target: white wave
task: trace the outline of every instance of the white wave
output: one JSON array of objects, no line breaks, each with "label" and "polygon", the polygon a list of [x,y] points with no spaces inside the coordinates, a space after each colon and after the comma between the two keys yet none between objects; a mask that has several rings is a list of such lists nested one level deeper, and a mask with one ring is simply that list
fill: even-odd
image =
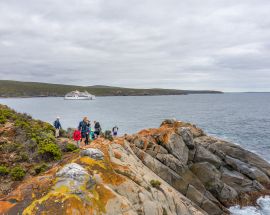
[{"label": "white wave", "polygon": [[260,197],[257,201],[258,206],[256,207],[251,206],[245,207],[240,208],[240,206],[234,206],[229,208],[229,212],[230,211],[232,215],[270,215],[270,196],[265,196],[267,197]]}]

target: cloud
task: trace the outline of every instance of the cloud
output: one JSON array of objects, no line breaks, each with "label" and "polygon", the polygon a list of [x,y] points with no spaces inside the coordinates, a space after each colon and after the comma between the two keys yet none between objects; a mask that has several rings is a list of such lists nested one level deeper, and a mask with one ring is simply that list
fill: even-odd
[{"label": "cloud", "polygon": [[227,91],[269,91],[270,73],[269,53],[270,21],[269,14],[270,2],[266,0],[242,0],[238,1],[228,0],[215,1],[211,0],[200,1],[196,0],[183,1],[173,0],[164,1],[158,0],[116,0],[112,1],[98,0],[46,0],[42,1],[28,0],[0,1],[0,79],[11,79],[25,81],[35,81],[70,84],[89,85],[99,84],[132,87],[157,87],[187,89],[217,89]]}]

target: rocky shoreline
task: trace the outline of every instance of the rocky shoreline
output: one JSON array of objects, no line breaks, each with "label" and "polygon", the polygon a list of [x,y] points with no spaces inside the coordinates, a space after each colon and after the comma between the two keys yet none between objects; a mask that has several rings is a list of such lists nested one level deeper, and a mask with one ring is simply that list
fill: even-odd
[{"label": "rocky shoreline", "polygon": [[29,176],[12,191],[0,199],[0,214],[40,214],[44,213],[51,214],[118,214],[161,215],[176,214],[187,215],[192,214],[196,215],[205,214],[216,215],[229,214],[228,207],[234,205],[253,205],[258,197],[270,194],[270,164],[255,154],[242,148],[238,145],[208,136],[199,128],[192,124],[173,120],[165,120],[159,128],[143,130],[133,135],[127,135],[111,140],[100,138],[96,140],[79,152],[72,152],[59,162],[53,165],[48,171],[37,176]]}]

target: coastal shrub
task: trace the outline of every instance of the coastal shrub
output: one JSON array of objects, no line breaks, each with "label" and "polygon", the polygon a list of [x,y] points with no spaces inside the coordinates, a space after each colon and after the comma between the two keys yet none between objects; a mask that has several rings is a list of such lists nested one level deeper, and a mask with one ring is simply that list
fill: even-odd
[{"label": "coastal shrub", "polygon": [[7,120],[3,115],[0,115],[0,124],[4,124],[8,121]]},{"label": "coastal shrub", "polygon": [[12,168],[10,174],[13,180],[18,181],[22,180],[24,177],[26,173],[21,167],[17,166],[17,167]]},{"label": "coastal shrub", "polygon": [[45,164],[43,163],[44,164],[37,165],[34,169],[36,174],[39,174],[46,171],[49,167]]},{"label": "coastal shrub", "polygon": [[50,160],[60,160],[61,158],[61,151],[59,147],[54,143],[45,141],[45,142],[40,143],[38,146],[38,153],[43,156],[43,158]]},{"label": "coastal shrub", "polygon": [[151,180],[150,183],[152,187],[156,188],[160,188],[161,182],[157,180]]},{"label": "coastal shrub", "polygon": [[14,143],[14,142],[9,143],[5,142],[7,143],[1,144],[0,151],[2,151],[6,153],[17,152],[21,151],[22,147],[22,145],[18,143]]},{"label": "coastal shrub", "polygon": [[62,129],[60,129],[59,133],[60,137],[68,137],[68,134],[66,130]]},{"label": "coastal shrub", "polygon": [[66,151],[69,152],[71,152],[76,150],[79,148],[77,146],[73,144],[67,143],[66,147]]},{"label": "coastal shrub", "polygon": [[7,167],[0,165],[0,176],[8,175],[9,171]]},{"label": "coastal shrub", "polygon": [[29,156],[26,152],[22,151],[24,152],[20,152],[19,155],[18,161],[20,161],[24,162],[29,161]]},{"label": "coastal shrub", "polygon": [[163,208],[163,215],[168,215],[167,211],[163,206],[162,210]]}]

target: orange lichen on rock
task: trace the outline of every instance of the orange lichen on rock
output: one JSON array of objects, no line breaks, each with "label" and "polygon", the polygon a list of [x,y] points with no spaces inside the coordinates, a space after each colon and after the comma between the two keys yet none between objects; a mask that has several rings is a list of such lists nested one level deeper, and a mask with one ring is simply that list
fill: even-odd
[{"label": "orange lichen on rock", "polygon": [[77,161],[78,163],[88,165],[86,166],[92,170],[97,170],[106,169],[106,168],[103,161],[98,161],[93,159],[89,157],[85,157],[87,156],[83,157],[82,157]]},{"label": "orange lichen on rock", "polygon": [[[109,145],[113,143],[112,142],[108,140],[102,139],[104,138],[100,138],[92,142],[90,146],[86,146],[85,148],[96,148],[102,151],[104,155],[104,160],[102,161],[96,161],[90,158],[82,157],[79,161],[79,162],[90,165],[91,166],[91,170],[98,170],[104,183],[115,185],[119,185],[125,181],[124,177],[116,173],[115,169],[118,166],[110,161],[109,149]],[[121,140],[117,140],[122,143]]]},{"label": "orange lichen on rock", "polygon": [[118,152],[117,151],[113,151],[114,155],[115,158],[120,159],[121,159],[122,155]]},{"label": "orange lichen on rock", "polygon": [[105,213],[107,211],[105,210],[107,202],[111,199],[115,197],[115,196],[111,191],[104,187],[104,185],[100,184],[101,185],[96,185],[94,191],[93,190],[94,198],[92,199],[94,204],[94,208],[98,208],[99,212],[101,212]]},{"label": "orange lichen on rock", "polygon": [[118,137],[114,139],[113,143],[120,144],[118,145],[124,146],[124,144],[125,138],[123,137]]},{"label": "orange lichen on rock", "polygon": [[5,212],[6,212],[16,204],[14,204],[8,201],[0,201],[0,214],[5,214]]}]

